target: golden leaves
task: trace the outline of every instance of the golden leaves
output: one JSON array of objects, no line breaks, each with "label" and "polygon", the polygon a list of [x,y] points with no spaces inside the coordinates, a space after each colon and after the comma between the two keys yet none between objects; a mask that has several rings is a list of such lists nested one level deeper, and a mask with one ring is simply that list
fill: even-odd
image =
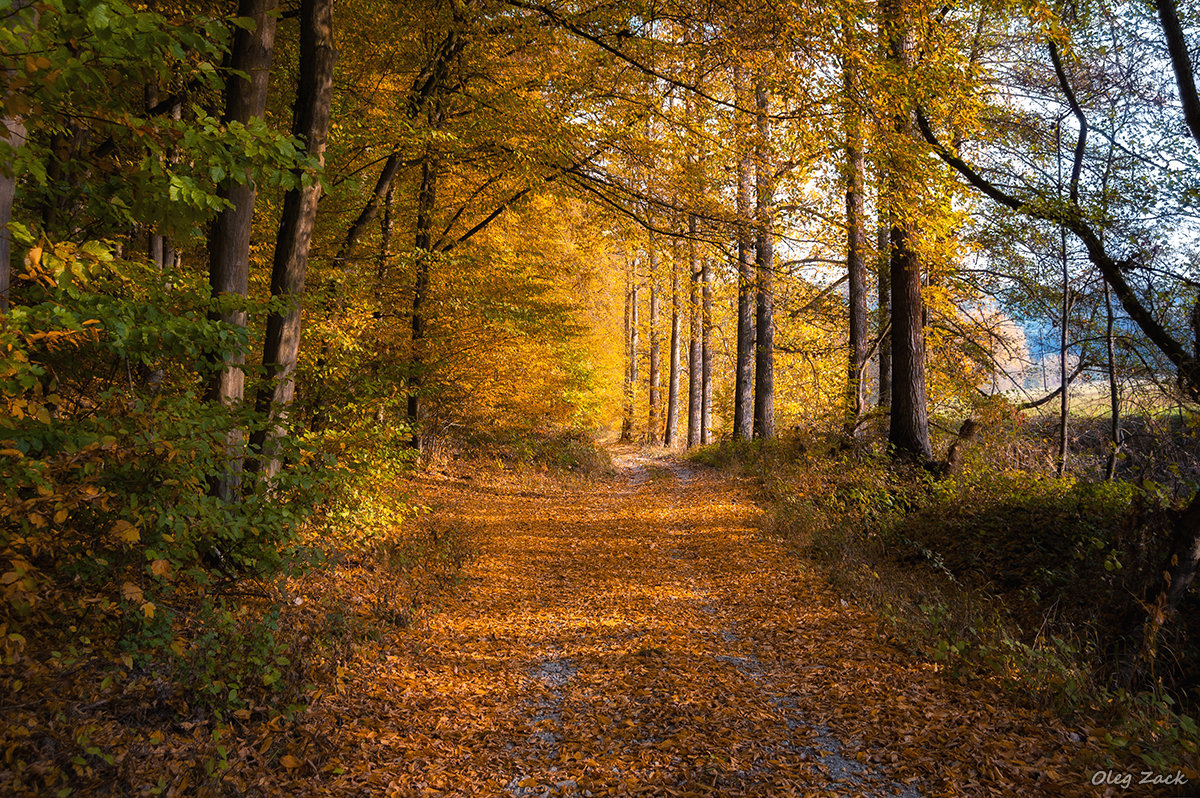
[{"label": "golden leaves", "polygon": [[[878,641],[872,618],[841,602],[806,562],[752,531],[759,513],[733,481],[702,472],[681,485],[667,464],[661,477],[634,486],[624,479],[576,482],[571,490],[540,475],[472,473],[470,478],[422,476],[406,487],[438,510],[428,522],[468,536],[476,555],[464,572],[419,595],[438,608],[405,624],[389,624],[369,609],[372,598],[419,574],[417,568],[358,573],[345,566],[303,586],[304,602],[287,605],[306,620],[306,633],[332,635],[317,587],[356,598],[375,639],[359,641],[325,669],[306,709],[287,717],[253,706],[236,709],[221,723],[185,719],[152,727],[105,718],[107,737],[100,747],[119,752],[120,789],[132,794],[162,779],[178,795],[201,783],[231,792],[289,795],[594,795],[758,796],[896,794],[911,783],[924,795],[1087,794],[1089,773],[1079,770],[1099,748],[1103,732],[1074,744],[1054,719],[1013,708],[987,684],[958,684]],[[140,586],[127,580],[117,590],[146,617],[160,617]],[[0,746],[27,752],[26,742],[0,733]],[[166,577],[170,563],[154,559],[149,572]],[[143,698],[150,707],[154,688],[147,684]],[[208,773],[194,762],[214,762]]]},{"label": "golden leaves", "polygon": [[123,542],[132,544],[138,542],[141,536],[139,529],[127,520],[122,519],[115,522],[110,531],[118,539]]}]

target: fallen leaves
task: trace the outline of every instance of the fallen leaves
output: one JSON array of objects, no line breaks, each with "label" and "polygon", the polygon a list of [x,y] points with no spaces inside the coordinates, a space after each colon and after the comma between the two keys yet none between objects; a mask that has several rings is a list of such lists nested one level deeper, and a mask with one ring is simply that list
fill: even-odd
[{"label": "fallen leaves", "polygon": [[[416,481],[422,500],[439,502],[438,523],[465,530],[478,553],[456,584],[420,595],[425,605],[410,625],[379,626],[375,641],[355,648],[292,718],[253,707],[236,710],[222,723],[145,715],[161,685],[139,683],[124,694],[140,697],[139,716],[94,745],[115,753],[112,764],[86,756],[83,767],[129,794],[163,785],[169,796],[211,791],[297,795],[460,795],[543,796],[1096,795],[1089,779],[1102,762],[1098,739],[1074,734],[1052,718],[1011,706],[988,684],[960,684],[877,640],[874,619],[840,601],[806,564],[754,531],[758,512],[732,481],[704,472],[687,480],[627,478],[565,487],[539,477],[515,484],[512,477]],[[3,739],[8,768],[37,748],[19,714],[9,714]],[[96,710],[115,728],[121,714],[116,687]],[[366,597],[391,590],[382,571],[356,586]],[[154,612],[137,584],[124,583],[122,597]],[[304,599],[294,612],[314,613],[321,601]],[[83,711],[63,704],[54,711],[70,718]],[[167,575],[167,567],[152,561],[151,573]]]}]

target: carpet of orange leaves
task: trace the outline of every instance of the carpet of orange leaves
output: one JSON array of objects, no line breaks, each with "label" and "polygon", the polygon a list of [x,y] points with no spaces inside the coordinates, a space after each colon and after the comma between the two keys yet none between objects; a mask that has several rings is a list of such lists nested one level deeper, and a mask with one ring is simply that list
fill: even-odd
[{"label": "carpet of orange leaves", "polygon": [[[162,722],[165,732],[136,732],[137,742],[120,745],[108,794],[350,796],[488,795],[493,796],[816,796],[1103,795],[1090,781],[1105,760],[1094,737],[1035,711],[1013,707],[987,683],[960,683],[877,639],[874,620],[837,597],[808,563],[756,531],[758,514],[747,487],[722,474],[626,450],[621,471],[611,478],[565,483],[534,475],[454,468],[414,479],[414,490],[436,509],[428,521],[465,536],[474,552],[457,585],[436,593],[437,608],[383,631],[378,641],[359,647],[291,721],[246,711],[216,736],[208,725]],[[182,755],[210,755],[220,746],[225,764],[208,775]]]},{"label": "carpet of orange leaves", "polygon": [[1012,708],[987,687],[961,685],[876,640],[873,620],[838,599],[806,563],[755,532],[757,508],[729,477],[668,463],[638,463],[636,454],[616,480],[564,487],[474,477],[434,479],[423,488],[443,504],[442,517],[468,528],[480,554],[466,570],[466,583],[440,612],[395,636],[375,658],[356,662],[342,689],[319,700],[305,718],[303,739],[270,779],[270,789],[297,795],[744,795],[783,796],[1100,795],[1089,781],[1102,754],[1049,716]]}]

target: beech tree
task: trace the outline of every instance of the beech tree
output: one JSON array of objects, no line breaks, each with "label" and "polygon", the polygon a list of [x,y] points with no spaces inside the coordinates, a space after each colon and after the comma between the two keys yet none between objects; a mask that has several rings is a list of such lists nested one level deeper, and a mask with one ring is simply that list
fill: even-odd
[{"label": "beech tree", "polygon": [[[285,312],[268,315],[261,362],[269,375],[269,386],[259,392],[256,403],[258,412],[269,416],[271,425],[282,426],[294,396],[296,367],[300,348],[301,306],[309,250],[315,225],[322,183],[310,174],[302,184],[286,193],[275,247],[271,283],[271,296],[289,303]],[[334,68],[332,0],[302,0],[300,15],[299,78],[292,129],[294,134],[305,142],[305,154],[322,167],[329,126]],[[265,459],[267,475],[272,475],[278,470],[279,462],[265,446],[272,436],[265,427],[253,436],[252,445]]]}]

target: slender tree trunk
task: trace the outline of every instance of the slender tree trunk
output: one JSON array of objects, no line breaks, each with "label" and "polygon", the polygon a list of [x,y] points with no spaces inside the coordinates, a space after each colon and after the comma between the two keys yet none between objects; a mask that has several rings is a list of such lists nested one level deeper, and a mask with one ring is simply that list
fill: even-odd
[{"label": "slender tree trunk", "polygon": [[636,376],[636,349],[633,343],[633,283],[631,262],[627,258],[625,265],[624,322],[624,339],[625,361],[623,394],[624,408],[620,441],[627,443],[632,441],[634,405],[634,395]]},{"label": "slender tree trunk", "polygon": [[384,210],[380,226],[380,244],[377,259],[377,281],[381,291],[384,287],[391,256],[391,244],[394,232],[394,186],[389,186],[385,196]]},{"label": "slender tree trunk", "polygon": [[1069,395],[1070,391],[1067,360],[1069,353],[1069,317],[1071,304],[1065,228],[1060,226],[1061,247],[1060,252],[1060,261],[1063,281],[1060,326],[1060,353],[1059,374],[1061,390],[1060,395],[1060,408],[1057,471],[1058,476],[1063,476],[1067,469],[1069,440],[1068,434],[1069,416]]},{"label": "slender tree trunk", "polygon": [[[232,72],[226,90],[225,121],[246,123],[264,115],[276,25],[278,0],[240,0],[238,16],[252,20],[252,30],[238,28],[235,33],[231,61]],[[230,178],[221,186],[220,195],[231,204],[215,218],[209,237],[209,272],[212,295],[219,299],[231,299],[238,304],[248,296],[249,248],[257,187],[251,182],[240,184]],[[241,368],[245,361],[245,351],[220,353],[223,362],[209,388],[209,399],[231,406],[241,403],[244,393],[244,374]],[[228,475],[213,486],[213,491],[227,501],[232,499],[239,489],[242,460],[239,451],[242,438],[241,433],[232,433],[227,442],[229,453]],[[227,324],[245,329],[247,318],[245,309],[232,307],[220,314],[219,319]]]},{"label": "slender tree trunk", "polygon": [[667,447],[675,447],[677,440],[680,378],[681,366],[681,306],[678,247],[671,262],[671,301],[672,305],[668,399],[667,404],[666,425],[662,443]]},{"label": "slender tree trunk", "polygon": [[878,242],[877,281],[878,304],[876,321],[879,340],[878,348],[878,385],[877,406],[881,409],[889,409],[891,405],[892,381],[891,342],[890,327],[891,311],[890,248],[890,226],[885,219],[881,219],[878,228]]},{"label": "slender tree trunk", "polygon": [[862,122],[855,97],[854,74],[848,63],[854,44],[852,23],[845,22],[843,38],[847,53],[843,67],[843,92],[846,105],[844,118],[846,143],[845,180],[846,227],[847,231],[846,256],[848,277],[849,345],[847,373],[845,432],[852,437],[858,435],[864,410],[864,389],[863,380],[868,351],[866,239],[866,222],[864,208],[865,176],[865,160],[863,150]]},{"label": "slender tree trunk", "polygon": [[[737,122],[737,142],[740,149],[736,201],[738,219],[737,226],[737,288],[737,329],[733,425],[732,435],[734,439],[751,439],[753,431],[754,336],[754,270],[753,239],[751,231],[753,184],[752,168],[754,151],[744,121]],[[744,107],[747,93],[743,68],[739,64],[735,69],[735,83],[739,97]]]},{"label": "slender tree trunk", "polygon": [[701,403],[701,444],[707,444],[711,442],[712,381],[713,367],[712,326],[711,258],[705,257],[702,261],[702,283],[701,354],[701,376],[702,380]]},{"label": "slender tree trunk", "polygon": [[367,203],[351,225],[334,259],[341,264],[350,257],[355,245],[365,232],[370,223],[377,217],[380,208],[391,193],[394,181],[404,163],[398,152],[393,152],[386,160]]},{"label": "slender tree trunk", "polygon": [[700,324],[700,279],[698,251],[695,239],[698,232],[697,218],[692,213],[689,217],[689,304],[688,389],[688,413],[687,444],[689,448],[699,446],[701,438],[701,396],[702,390]]},{"label": "slender tree trunk", "polygon": [[755,87],[757,133],[758,137],[755,162],[756,182],[756,316],[755,377],[753,435],[759,438],[773,438],[775,434],[774,399],[774,320],[773,316],[774,232],[773,228],[775,180],[769,142],[769,96],[765,86],[760,80]]},{"label": "slender tree trunk", "polygon": [[411,430],[411,446],[420,452],[422,445],[422,393],[425,383],[425,340],[427,332],[427,322],[425,306],[428,299],[432,261],[436,254],[432,250],[432,225],[437,199],[438,167],[437,157],[431,147],[427,147],[422,169],[421,181],[418,195],[415,238],[416,268],[411,318],[411,341],[409,391],[407,406],[407,415]]},{"label": "slender tree trunk", "polygon": [[[630,309],[629,366],[631,391],[630,396],[631,408],[630,417],[632,426],[634,415],[634,408],[636,408],[636,396],[640,383],[639,366],[640,328],[640,286],[636,272],[636,263],[635,261],[633,279],[630,291],[631,302]],[[633,440],[633,433],[631,428],[630,439]]]},{"label": "slender tree trunk", "polygon": [[[308,184],[290,190],[285,194],[274,256],[271,286],[271,297],[285,300],[287,307],[282,313],[272,313],[267,320],[262,362],[266,373],[271,377],[269,387],[259,391],[256,404],[259,413],[269,413],[271,430],[256,431],[251,446],[262,453],[268,477],[274,476],[280,466],[275,454],[274,439],[283,433],[295,388],[295,372],[300,347],[301,309],[308,256],[321,193],[321,181],[313,180]],[[299,78],[292,132],[305,141],[306,154],[323,167],[327,135],[329,129],[334,67],[332,0],[301,0]]]},{"label": "slender tree trunk", "polygon": [[1104,295],[1106,315],[1105,343],[1106,347],[1108,380],[1110,391],[1110,451],[1107,459],[1105,473],[1107,480],[1114,480],[1122,443],[1120,429],[1120,412],[1121,408],[1119,386],[1117,378],[1114,333],[1114,324],[1115,320],[1111,298],[1110,287],[1104,282]]},{"label": "slender tree trunk", "polygon": [[648,426],[646,432],[646,441],[651,444],[657,444],[660,438],[661,377],[660,368],[659,310],[658,269],[659,257],[653,232],[649,236],[648,259],[649,277],[649,391]]},{"label": "slender tree trunk", "polygon": [[[927,461],[932,458],[928,418],[921,267],[911,242],[915,232],[913,222],[896,214],[892,220],[890,239],[891,250],[892,334],[892,397],[889,434],[889,443],[897,454]],[[901,73],[911,71],[914,37],[899,0],[885,0],[882,11],[889,47],[889,59]],[[903,156],[897,153],[889,159],[886,187],[892,207],[900,207],[902,198],[911,192],[905,186]],[[915,141],[917,136],[913,112],[907,107],[892,118],[898,148]]]}]

